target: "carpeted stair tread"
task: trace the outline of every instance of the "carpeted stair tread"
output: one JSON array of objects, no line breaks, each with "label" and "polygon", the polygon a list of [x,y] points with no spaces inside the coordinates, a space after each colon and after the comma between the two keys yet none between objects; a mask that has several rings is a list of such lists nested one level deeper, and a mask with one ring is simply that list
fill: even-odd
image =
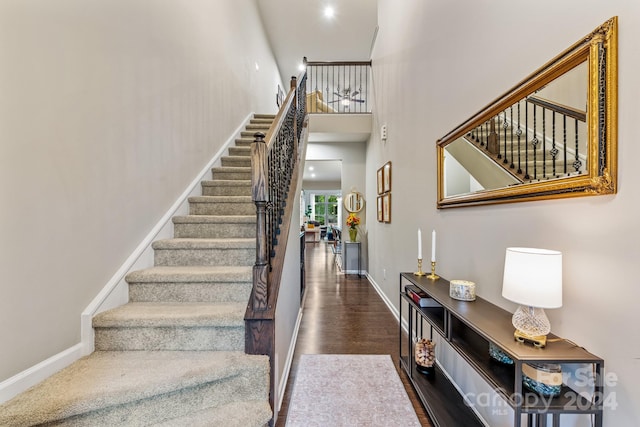
[{"label": "carpeted stair tread", "polygon": [[[249,370],[255,370],[255,376],[257,380],[268,374],[268,357],[247,355],[242,352],[204,351],[104,351],[98,351],[81,359],[6,403],[0,406],[0,426],[28,426],[57,421],[82,414],[95,412],[141,401],[148,401],[160,396],[242,375]],[[195,407],[184,407],[184,415],[204,409],[193,399]],[[254,387],[264,387],[264,382],[257,381]],[[168,414],[163,418],[176,417],[174,413]],[[88,425],[103,425],[94,421]],[[159,407],[154,412],[160,412],[165,408]],[[161,420],[163,414],[155,414]],[[257,398],[247,396],[248,400]]]},{"label": "carpeted stair tread", "polygon": [[186,215],[184,216],[176,216],[172,218],[173,224],[190,224],[194,223],[217,224],[256,224],[256,215]]},{"label": "carpeted stair tread", "polygon": [[205,409],[182,417],[176,418],[157,424],[153,424],[153,427],[176,427],[180,426],[199,427],[221,426],[228,427],[260,427],[267,426],[272,416],[272,412],[268,402],[259,400],[232,402],[219,407]]},{"label": "carpeted stair tread", "polygon": [[126,276],[127,283],[153,283],[182,282],[197,283],[202,282],[206,283],[225,282],[244,282],[252,280],[253,266],[156,266],[147,269],[135,271]]},{"label": "carpeted stair tread", "polygon": [[251,196],[192,196],[187,199],[191,203],[253,203]]},{"label": "carpeted stair tread", "polygon": [[93,326],[97,328],[156,327],[185,327],[244,326],[244,316],[246,308],[246,303],[236,303],[232,302],[224,303],[183,303],[131,302],[122,306],[97,314],[93,319]]},{"label": "carpeted stair tread", "polygon": [[153,249],[161,250],[166,249],[220,249],[247,248],[255,248],[256,240],[255,238],[234,238],[214,239],[192,238],[178,238],[176,239],[166,239],[154,241],[152,244]]},{"label": "carpeted stair tread", "polygon": [[221,166],[217,167],[213,167],[212,169],[216,171],[231,172],[251,172],[251,167],[238,167],[226,166],[224,167]]}]

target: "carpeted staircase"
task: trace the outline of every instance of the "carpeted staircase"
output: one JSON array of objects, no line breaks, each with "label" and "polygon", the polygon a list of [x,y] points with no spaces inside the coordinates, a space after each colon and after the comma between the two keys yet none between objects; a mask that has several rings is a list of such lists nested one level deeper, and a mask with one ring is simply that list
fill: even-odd
[{"label": "carpeted staircase", "polygon": [[190,215],[173,217],[174,239],[154,241],[155,267],[127,274],[130,302],[123,306],[100,313],[94,317],[95,352],[0,406],[0,426],[64,425],[73,426],[263,426],[268,424],[272,416],[269,400],[269,362],[266,356],[244,354],[244,315],[252,284],[252,267],[255,261],[256,216],[250,189],[250,147],[255,131],[266,132],[274,118],[269,115],[255,115],[219,167],[212,168],[212,180],[202,182],[202,196],[189,198]]}]

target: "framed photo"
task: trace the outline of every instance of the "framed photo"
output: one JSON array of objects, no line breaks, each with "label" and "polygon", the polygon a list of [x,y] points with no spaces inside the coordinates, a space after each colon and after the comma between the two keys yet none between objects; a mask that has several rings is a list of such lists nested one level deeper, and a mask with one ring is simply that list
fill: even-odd
[{"label": "framed photo", "polygon": [[387,193],[381,196],[382,202],[382,214],[383,222],[388,223],[392,222],[391,221],[391,193]]},{"label": "framed photo", "polygon": [[383,193],[385,193],[391,191],[391,161],[388,161],[383,167],[383,172],[382,176],[383,180]]},{"label": "framed photo", "polygon": [[384,168],[382,167],[377,170],[377,194],[381,194],[385,191],[383,191],[384,175]]},{"label": "framed photo", "polygon": [[384,217],[383,216],[383,198],[382,196],[378,196],[377,199],[377,218],[378,222],[383,222]]}]

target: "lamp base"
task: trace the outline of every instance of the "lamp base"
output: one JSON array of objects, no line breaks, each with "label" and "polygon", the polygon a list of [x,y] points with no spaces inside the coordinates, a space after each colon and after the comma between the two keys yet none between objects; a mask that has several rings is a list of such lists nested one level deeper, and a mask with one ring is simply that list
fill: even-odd
[{"label": "lamp base", "polygon": [[532,343],[535,347],[544,348],[546,345],[547,340],[547,336],[545,335],[532,336],[518,330],[514,330],[514,339],[519,342],[526,343]]}]

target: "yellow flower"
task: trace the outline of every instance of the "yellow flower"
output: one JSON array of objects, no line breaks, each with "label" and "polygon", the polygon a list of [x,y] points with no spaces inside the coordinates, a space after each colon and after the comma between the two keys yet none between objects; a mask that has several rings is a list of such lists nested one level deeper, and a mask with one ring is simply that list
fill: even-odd
[{"label": "yellow flower", "polygon": [[346,222],[347,226],[351,228],[351,229],[355,229],[358,224],[359,226],[360,222],[360,218],[353,213],[350,213],[347,218]]}]

